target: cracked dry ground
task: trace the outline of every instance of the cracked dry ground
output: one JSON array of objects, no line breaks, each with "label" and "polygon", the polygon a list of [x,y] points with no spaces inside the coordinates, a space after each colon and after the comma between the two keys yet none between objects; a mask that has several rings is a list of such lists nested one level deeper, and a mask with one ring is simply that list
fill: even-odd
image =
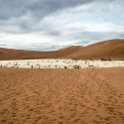
[{"label": "cracked dry ground", "polygon": [[27,69],[10,69],[0,68],[0,124],[124,124],[124,68],[108,69],[93,69],[71,70],[51,70],[43,69],[45,70],[33,69],[35,70]]}]

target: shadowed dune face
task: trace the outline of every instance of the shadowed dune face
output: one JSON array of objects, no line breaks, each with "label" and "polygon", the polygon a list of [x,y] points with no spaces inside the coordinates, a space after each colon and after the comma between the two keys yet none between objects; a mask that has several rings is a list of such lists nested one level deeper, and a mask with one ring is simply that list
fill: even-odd
[{"label": "shadowed dune face", "polygon": [[0,58],[1,60],[16,59],[31,59],[48,58],[65,58],[82,59],[99,59],[103,58],[108,59],[120,60],[124,60],[124,40],[122,39],[114,39],[116,40],[111,40],[97,43],[92,45],[86,46],[88,47],[74,46],[67,48],[56,51],[50,52],[42,52],[24,51],[18,50],[4,49],[0,49]]},{"label": "shadowed dune face", "polygon": [[0,124],[43,124],[123,124],[124,122],[124,78],[123,76],[124,72],[124,68],[108,69],[95,69],[73,70],[43,70],[33,69],[35,70],[27,69],[9,69],[1,68],[0,71]]}]

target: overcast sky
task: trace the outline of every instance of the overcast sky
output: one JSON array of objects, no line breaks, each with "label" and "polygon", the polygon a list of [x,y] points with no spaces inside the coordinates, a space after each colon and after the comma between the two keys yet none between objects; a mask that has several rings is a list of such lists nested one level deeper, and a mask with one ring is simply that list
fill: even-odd
[{"label": "overcast sky", "polygon": [[124,38],[124,0],[0,0],[0,46],[3,47],[20,49],[35,50],[55,50],[60,48],[69,46],[74,45],[86,45],[94,42],[108,39],[119,38]]}]

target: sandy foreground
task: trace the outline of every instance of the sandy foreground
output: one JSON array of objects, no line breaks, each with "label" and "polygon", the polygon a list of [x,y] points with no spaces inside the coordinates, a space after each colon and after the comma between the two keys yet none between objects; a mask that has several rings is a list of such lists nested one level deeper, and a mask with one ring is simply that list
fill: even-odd
[{"label": "sandy foreground", "polygon": [[10,68],[8,69],[4,68],[0,68],[0,124],[124,124],[124,68],[99,69],[83,69],[79,70],[69,69],[66,70],[62,69],[42,69],[14,69]]}]

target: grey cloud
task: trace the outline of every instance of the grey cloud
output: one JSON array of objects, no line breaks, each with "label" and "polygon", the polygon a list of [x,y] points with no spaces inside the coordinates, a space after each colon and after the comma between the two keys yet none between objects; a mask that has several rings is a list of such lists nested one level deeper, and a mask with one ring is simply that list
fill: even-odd
[{"label": "grey cloud", "polygon": [[[83,4],[85,4],[93,1],[95,0],[60,0],[62,1],[56,0],[0,0],[0,27],[1,25],[0,31],[5,31],[10,32],[10,31],[14,33],[27,32],[35,31],[33,27],[44,17],[51,14],[52,13],[59,10],[76,6]],[[6,30],[8,25],[9,28],[10,26],[10,25],[14,27],[16,26],[18,29],[18,31],[11,28],[12,29]],[[37,31],[39,30],[37,29],[36,29]],[[40,31],[42,30],[40,29],[39,29]]]},{"label": "grey cloud", "polygon": [[56,0],[0,0],[0,19],[1,19],[5,20],[12,17],[18,17],[28,12],[30,12],[36,17],[42,17],[47,15],[57,10],[69,7],[77,6],[78,5],[88,3],[94,1],[92,0],[60,0],[62,1]]}]

